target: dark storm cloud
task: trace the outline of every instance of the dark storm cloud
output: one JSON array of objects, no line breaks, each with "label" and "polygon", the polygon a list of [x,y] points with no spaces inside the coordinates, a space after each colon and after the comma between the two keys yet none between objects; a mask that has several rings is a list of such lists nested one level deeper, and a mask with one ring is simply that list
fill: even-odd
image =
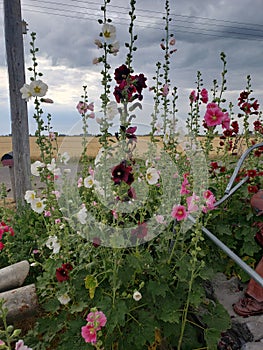
[{"label": "dark storm cloud", "polygon": [[[177,86],[180,94],[186,100],[180,99],[180,113],[187,117],[188,92],[195,87],[196,72],[201,71],[205,87],[211,88],[214,79],[221,79],[222,64],[220,58],[220,52],[225,52],[227,59],[227,81],[229,94],[240,91],[246,87],[246,75],[251,75],[253,88],[258,98],[262,100],[262,77],[263,25],[262,0],[197,0],[170,0],[170,31],[175,35],[177,52],[171,57],[171,74],[172,84]],[[63,114],[63,104],[61,96],[65,96],[65,116],[61,122],[56,118],[56,128],[63,132],[70,118],[69,110],[75,110],[75,101],[83,84],[86,80],[93,95],[100,88],[98,76],[93,76],[92,72],[100,73],[102,65],[93,66],[92,60],[101,54],[94,44],[94,39],[98,38],[101,28],[96,19],[103,17],[100,8],[103,1],[97,2],[93,1],[51,0],[43,2],[32,0],[22,0],[22,8],[23,18],[28,22],[29,32],[33,31],[37,33],[37,45],[40,50],[39,56],[45,57],[46,69],[54,72],[47,75],[51,94],[56,85],[60,94],[59,101],[60,114]],[[139,50],[134,53],[133,64],[136,73],[144,73],[148,79],[146,85],[150,86],[156,69],[155,65],[157,61],[163,62],[163,52],[160,48],[160,43],[165,34],[164,29],[165,1],[157,0],[136,0],[136,17],[134,33],[138,35],[138,39],[135,43]],[[115,57],[110,57],[110,63],[113,71],[117,66],[125,62],[127,51],[123,44],[129,40],[128,26],[130,21],[129,16],[129,0],[111,0],[108,9],[108,17],[112,19],[117,31],[117,39],[120,43],[120,53]],[[0,17],[2,29],[0,33],[0,71],[6,71],[6,66],[4,42],[3,13]],[[6,107],[8,103],[8,93],[1,83],[0,88],[0,112],[6,114]],[[30,34],[24,37],[26,60],[30,62],[29,46]],[[145,92],[145,98],[143,102],[151,104],[151,99]],[[9,129],[4,121],[0,119],[1,129]],[[64,74],[60,79],[59,74]]]}]

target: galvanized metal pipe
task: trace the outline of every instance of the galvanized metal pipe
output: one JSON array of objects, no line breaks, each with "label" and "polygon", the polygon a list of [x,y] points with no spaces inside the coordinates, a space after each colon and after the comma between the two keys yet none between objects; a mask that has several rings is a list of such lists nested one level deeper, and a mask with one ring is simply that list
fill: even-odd
[{"label": "galvanized metal pipe", "polygon": [[[263,278],[249,266],[239,257],[229,248],[221,241],[207,229],[204,227],[202,227],[202,230],[206,235],[208,237],[220,248],[234,261],[246,272],[247,272],[249,276],[259,283],[262,288],[263,286]],[[188,215],[188,219],[194,223],[196,223],[196,220],[190,215]]]}]

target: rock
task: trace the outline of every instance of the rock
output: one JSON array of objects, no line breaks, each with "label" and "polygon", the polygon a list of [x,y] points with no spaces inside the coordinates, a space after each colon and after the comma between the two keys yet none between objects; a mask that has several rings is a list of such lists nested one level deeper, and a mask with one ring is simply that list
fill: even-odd
[{"label": "rock", "polygon": [[29,270],[30,266],[28,261],[24,260],[24,261],[19,262],[1,269],[0,270],[0,292],[6,291],[22,286],[29,272]]},{"label": "rock", "polygon": [[[263,350],[263,314],[261,315],[245,317],[241,317],[234,312],[232,305],[237,302],[240,298],[244,296],[244,292],[246,288],[246,285],[241,285],[238,279],[234,277],[228,280],[224,274],[219,273],[215,277],[212,282],[214,293],[218,301],[222,304],[229,314],[231,318],[231,328],[222,334],[232,343],[243,345],[237,349],[246,350]],[[222,347],[222,349],[230,349],[226,347]],[[225,342],[225,338],[220,340]]]},{"label": "rock", "polygon": [[5,299],[4,307],[8,308],[7,321],[10,322],[24,319],[31,316],[37,313],[38,308],[38,304],[35,285],[31,284],[26,286],[15,289],[1,293],[0,294],[0,299]]}]

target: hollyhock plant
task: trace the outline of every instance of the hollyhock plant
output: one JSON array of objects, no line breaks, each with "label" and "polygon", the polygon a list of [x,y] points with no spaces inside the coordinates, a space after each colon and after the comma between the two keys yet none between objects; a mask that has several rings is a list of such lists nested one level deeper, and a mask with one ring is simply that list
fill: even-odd
[{"label": "hollyhock plant", "polygon": [[[30,80],[36,82],[21,88],[22,97],[34,104],[35,135],[40,159],[32,164],[32,173],[40,178],[41,186],[34,187],[25,193],[25,208],[12,212],[0,209],[2,221],[19,233],[13,238],[6,234],[7,227],[0,228],[1,265],[6,266],[18,260],[28,260],[32,268],[29,278],[35,283],[41,314],[34,327],[26,336],[25,341],[29,346],[58,349],[93,348],[98,349],[149,349],[163,346],[171,349],[216,348],[223,331],[230,328],[231,320],[221,304],[209,299],[205,288],[211,277],[222,271],[230,278],[236,276],[246,282],[247,276],[228,258],[225,250],[209,241],[213,234],[242,259],[252,266],[260,255],[260,249],[252,238],[258,229],[252,225],[255,215],[249,205],[251,196],[262,187],[262,146],[253,150],[239,169],[230,192],[225,190],[234,173],[234,166],[243,151],[262,140],[263,129],[262,113],[257,99],[251,96],[252,90],[249,78],[240,98],[233,103],[227,99],[235,92],[226,93],[226,59],[223,52],[220,56],[223,66],[219,81],[214,80],[211,89],[205,89],[205,80],[199,71],[187,101],[189,109],[186,119],[181,117],[180,89],[174,86],[174,62],[171,58],[176,40],[171,32],[171,21],[169,1],[165,0],[163,14],[165,34],[156,41],[162,44],[157,63],[150,54],[147,58],[147,74],[140,69],[136,57],[141,41],[137,42],[135,1],[131,0],[125,21],[130,17],[128,33],[122,33],[122,38],[127,38],[123,48],[116,39],[116,27],[109,16],[110,0],[102,0],[100,24],[94,49],[101,53],[92,61],[99,65],[92,85],[83,83],[81,92],[73,107],[82,124],[78,138],[81,149],[75,153],[70,142],[66,153],[68,135],[63,138],[63,146],[57,132],[53,132],[51,115],[45,115],[44,86],[38,82],[43,73],[38,73],[37,52],[34,34],[30,43],[32,63]],[[98,133],[93,136],[93,119],[95,109]],[[90,100],[88,94],[89,88],[95,99],[93,104]],[[66,162],[70,163],[71,172],[64,171]],[[151,76],[152,80],[147,96],[145,92]],[[80,78],[85,80],[87,76],[83,71]],[[114,57],[120,50],[121,59]],[[143,121],[148,128],[141,127]],[[150,73],[151,62],[154,68]]]}]

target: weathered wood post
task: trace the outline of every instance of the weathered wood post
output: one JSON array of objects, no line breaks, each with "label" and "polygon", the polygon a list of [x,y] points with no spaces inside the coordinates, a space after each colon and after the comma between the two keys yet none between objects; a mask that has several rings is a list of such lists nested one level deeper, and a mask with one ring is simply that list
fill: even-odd
[{"label": "weathered wood post", "polygon": [[25,83],[24,53],[23,42],[21,11],[21,7],[20,0],[4,0],[5,37],[7,60],[9,80],[9,88],[10,100],[12,141],[14,164],[15,196],[17,204],[24,204],[24,197],[25,191],[31,188],[30,179],[30,147],[29,140],[28,117],[26,101],[22,99],[20,89]]}]

